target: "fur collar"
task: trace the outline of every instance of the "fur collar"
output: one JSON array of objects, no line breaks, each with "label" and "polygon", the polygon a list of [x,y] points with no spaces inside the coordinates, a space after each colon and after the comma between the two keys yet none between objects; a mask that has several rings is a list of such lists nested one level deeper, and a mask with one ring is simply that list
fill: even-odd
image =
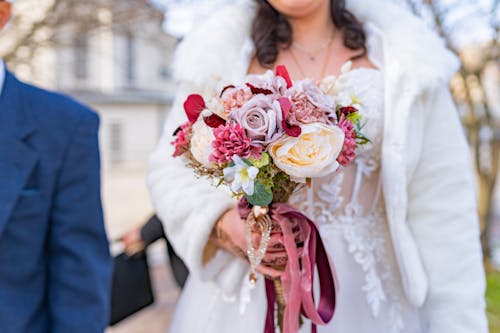
[{"label": "fur collar", "polygon": [[[417,85],[417,89],[426,90],[438,83],[447,83],[458,68],[458,60],[444,45],[443,41],[418,18],[405,8],[388,0],[347,0],[347,7],[361,21],[375,26],[382,34],[384,42],[384,51],[391,54],[390,61],[397,61],[402,74],[413,81]],[[235,66],[245,66],[248,59],[245,55],[245,50],[248,46],[251,24],[255,11],[252,0],[246,0],[242,3],[230,5],[220,10],[201,24],[181,42],[176,53],[174,64],[174,73],[176,80],[187,81],[201,88],[216,80],[233,78]]]}]

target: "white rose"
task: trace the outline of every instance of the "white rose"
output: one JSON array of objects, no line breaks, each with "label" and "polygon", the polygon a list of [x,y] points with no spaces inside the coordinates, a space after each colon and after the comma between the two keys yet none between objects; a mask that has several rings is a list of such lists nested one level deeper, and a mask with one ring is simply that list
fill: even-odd
[{"label": "white rose", "polygon": [[290,176],[296,179],[313,178],[325,176],[337,170],[339,166],[337,159],[342,149],[344,142],[344,133],[338,126],[330,126],[320,123],[312,123],[310,124],[301,125],[302,132],[299,137],[292,137],[286,136],[271,144],[268,150],[275,164],[282,170]]},{"label": "white rose", "polygon": [[190,143],[190,150],[194,158],[205,167],[210,167],[214,165],[209,161],[209,157],[213,150],[211,144],[215,139],[212,129],[208,126],[206,124],[202,116],[193,124],[192,131],[192,135]]}]

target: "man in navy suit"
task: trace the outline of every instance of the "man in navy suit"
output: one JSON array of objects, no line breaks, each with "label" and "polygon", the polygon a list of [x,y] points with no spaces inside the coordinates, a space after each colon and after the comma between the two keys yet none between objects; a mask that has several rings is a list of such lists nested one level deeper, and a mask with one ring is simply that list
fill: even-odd
[{"label": "man in navy suit", "polygon": [[[66,97],[45,91],[20,82],[8,71],[0,59],[0,333],[102,333],[108,324],[109,299],[112,265],[103,223],[100,195],[100,173],[98,145],[98,116],[87,108]],[[0,0],[0,31],[10,18],[11,4],[4,0]]]}]

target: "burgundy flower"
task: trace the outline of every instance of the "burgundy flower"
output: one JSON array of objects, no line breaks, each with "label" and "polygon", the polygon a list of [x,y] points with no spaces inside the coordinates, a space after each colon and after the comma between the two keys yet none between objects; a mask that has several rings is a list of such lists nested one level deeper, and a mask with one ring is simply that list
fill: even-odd
[{"label": "burgundy flower", "polygon": [[259,158],[262,151],[262,147],[258,145],[252,145],[251,139],[246,134],[244,128],[237,124],[231,122],[214,129],[215,140],[212,142],[213,152],[208,159],[212,162],[216,162],[220,165],[231,162],[234,155],[244,158],[254,157]]},{"label": "burgundy flower", "polygon": [[352,160],[356,157],[355,150],[357,147],[356,138],[356,134],[354,126],[352,122],[347,119],[342,114],[339,120],[338,125],[343,131],[345,136],[344,140],[344,144],[341,152],[337,159],[338,163],[345,167],[349,165]]},{"label": "burgundy flower", "polygon": [[269,95],[273,94],[273,91],[269,90],[270,89],[260,88],[250,83],[246,83],[246,86],[250,89],[253,94],[258,95],[258,94]]},{"label": "burgundy flower", "polygon": [[288,135],[292,137],[296,137],[300,136],[301,132],[301,130],[300,126],[296,125],[290,125],[287,120],[289,114],[292,108],[292,104],[290,100],[288,98],[282,97],[277,100],[278,101],[281,107],[282,115],[282,125],[284,132]]},{"label": "burgundy flower", "polygon": [[175,147],[175,149],[173,155],[173,157],[177,157],[183,155],[189,148],[190,138],[192,130],[192,126],[190,122],[186,122],[186,123],[180,126],[176,131],[175,136],[176,134],[175,140],[170,143]]},{"label": "burgundy flower", "polygon": [[205,121],[206,125],[212,128],[216,128],[226,123],[226,121],[218,115],[217,114],[213,114],[205,118],[204,119],[204,123]]},{"label": "burgundy flower", "polygon": [[339,110],[339,114],[342,115],[346,116],[346,117],[350,114],[354,113],[358,111],[355,107],[351,106],[347,106],[345,107],[341,107]]}]

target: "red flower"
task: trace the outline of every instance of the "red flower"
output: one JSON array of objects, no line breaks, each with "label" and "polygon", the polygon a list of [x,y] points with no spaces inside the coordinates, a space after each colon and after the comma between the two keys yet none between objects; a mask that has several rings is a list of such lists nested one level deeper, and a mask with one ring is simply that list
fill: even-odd
[{"label": "red flower", "polygon": [[260,145],[255,146],[251,144],[251,139],[246,134],[244,128],[238,124],[232,123],[228,123],[220,126],[214,131],[215,140],[212,142],[213,152],[208,159],[212,162],[216,162],[220,165],[231,162],[234,155],[238,155],[239,157],[246,158],[252,157],[259,158],[262,150]]},{"label": "red flower", "polygon": [[343,130],[345,136],[344,143],[342,150],[337,159],[338,163],[345,167],[349,165],[352,160],[356,157],[355,150],[357,147],[356,138],[356,134],[354,126],[352,122],[345,118],[346,117],[342,114],[339,120],[338,126]]},{"label": "red flower", "polygon": [[278,65],[276,68],[276,75],[284,78],[287,84],[287,88],[293,87],[292,86],[292,81],[289,74],[287,69],[285,65]]},{"label": "red flower", "polygon": [[186,113],[188,119],[191,124],[195,123],[199,116],[206,107],[206,105],[202,96],[197,94],[190,94],[184,103],[184,109]]},{"label": "red flower", "polygon": [[182,125],[177,129],[175,134],[176,136],[175,140],[170,143],[175,147],[175,151],[174,152],[173,157],[177,157],[183,155],[189,148],[190,139],[191,135],[192,127],[190,122],[186,122],[186,123]]}]

